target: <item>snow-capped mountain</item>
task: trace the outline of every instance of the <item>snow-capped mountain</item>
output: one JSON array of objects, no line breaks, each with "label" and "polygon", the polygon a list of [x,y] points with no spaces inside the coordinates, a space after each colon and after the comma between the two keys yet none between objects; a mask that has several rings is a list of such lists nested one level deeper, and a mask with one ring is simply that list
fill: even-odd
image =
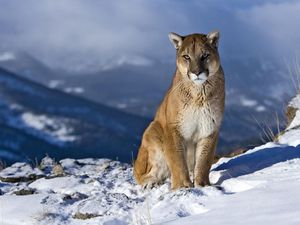
[{"label": "snow-capped mountain", "polygon": [[[46,153],[55,158],[70,157],[76,158],[89,156],[98,157],[118,158],[120,160],[130,162],[138,146],[141,134],[147,123],[145,119],[122,112],[113,108],[91,102],[85,99],[67,94],[58,90],[51,89],[37,83],[21,77],[0,68],[0,137],[0,158],[12,161],[27,157],[31,159],[44,157]],[[121,151],[118,146],[122,146]]]},{"label": "snow-capped mountain", "polygon": [[[48,80],[55,79],[56,75],[51,68],[50,68],[41,61],[38,59],[25,52],[17,51],[4,51],[0,53],[0,67],[16,74],[18,74],[25,78],[41,83]],[[9,57],[3,57],[5,56],[11,56]],[[1,61],[1,57],[2,55],[2,59]]]}]

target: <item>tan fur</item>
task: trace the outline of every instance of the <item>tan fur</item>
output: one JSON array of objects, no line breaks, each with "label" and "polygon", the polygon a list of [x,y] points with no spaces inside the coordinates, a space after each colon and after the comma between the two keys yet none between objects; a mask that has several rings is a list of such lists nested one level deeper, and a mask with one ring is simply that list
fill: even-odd
[{"label": "tan fur", "polygon": [[221,68],[217,46],[219,36],[219,32],[212,32],[207,35],[201,34],[194,34],[183,37],[173,33],[169,35],[170,39],[173,43],[177,51],[177,57],[176,61],[177,67],[172,84],[159,107],[157,111],[154,119],[144,133],[142,141],[137,158],[134,164],[134,175],[137,182],[145,187],[150,187],[162,183],[166,178],[171,177],[172,190],[183,187],[200,186],[209,185],[209,172],[214,159],[220,125],[223,116],[225,93],[223,69]]}]

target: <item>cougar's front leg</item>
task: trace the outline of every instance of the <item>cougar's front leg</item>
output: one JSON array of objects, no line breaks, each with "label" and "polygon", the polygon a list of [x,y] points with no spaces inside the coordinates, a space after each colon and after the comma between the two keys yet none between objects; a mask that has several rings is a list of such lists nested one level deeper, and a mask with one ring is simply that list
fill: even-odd
[{"label": "cougar's front leg", "polygon": [[195,187],[210,185],[209,178],[209,173],[214,160],[215,149],[217,144],[218,133],[216,132],[207,137],[205,138],[204,138],[197,143],[196,150],[196,163],[194,173],[194,183]]},{"label": "cougar's front leg", "polygon": [[169,169],[171,173],[171,185],[172,189],[177,189],[183,187],[192,187],[192,184],[189,177],[189,174],[184,151],[186,150],[184,144],[183,139],[179,133],[174,128],[172,129],[168,129],[168,131],[165,137],[164,148],[164,152],[165,156]]}]

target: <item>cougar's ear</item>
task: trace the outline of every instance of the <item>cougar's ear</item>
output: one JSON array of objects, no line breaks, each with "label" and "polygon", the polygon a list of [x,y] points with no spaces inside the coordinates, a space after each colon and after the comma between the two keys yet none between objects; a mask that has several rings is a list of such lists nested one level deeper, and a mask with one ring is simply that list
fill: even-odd
[{"label": "cougar's ear", "polygon": [[219,35],[220,37],[219,31],[213,31],[207,34],[207,39],[208,41],[212,46],[217,48],[218,47],[219,39]]},{"label": "cougar's ear", "polygon": [[169,34],[169,38],[170,40],[173,44],[175,48],[175,49],[179,49],[182,44],[183,40],[183,37],[175,33],[171,32]]}]

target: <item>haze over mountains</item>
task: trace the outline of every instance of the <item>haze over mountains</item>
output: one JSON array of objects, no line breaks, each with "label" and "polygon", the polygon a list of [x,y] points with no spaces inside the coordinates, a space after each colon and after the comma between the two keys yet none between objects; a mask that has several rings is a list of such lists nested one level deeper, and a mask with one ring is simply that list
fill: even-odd
[{"label": "haze over mountains", "polygon": [[[124,63],[112,68],[99,69],[96,73],[72,73],[47,67],[44,63],[24,52],[4,52],[0,58],[0,78],[1,112],[1,137],[0,156],[5,160],[11,162],[16,160],[40,158],[47,154],[58,159],[69,157],[77,158],[84,157],[106,157],[123,161],[130,162],[136,153],[143,130],[152,117],[159,103],[170,84],[176,66],[170,63],[153,62],[149,64],[135,65]],[[274,64],[255,60],[242,61],[224,59],[223,64],[226,78],[227,94],[225,119],[222,127],[218,153],[224,154],[241,147],[247,147],[261,142],[262,127],[265,122],[272,128],[277,126],[275,112],[280,116],[285,103],[280,99],[284,94],[283,71],[277,69]],[[277,91],[278,99],[271,90],[280,81]]]}]

